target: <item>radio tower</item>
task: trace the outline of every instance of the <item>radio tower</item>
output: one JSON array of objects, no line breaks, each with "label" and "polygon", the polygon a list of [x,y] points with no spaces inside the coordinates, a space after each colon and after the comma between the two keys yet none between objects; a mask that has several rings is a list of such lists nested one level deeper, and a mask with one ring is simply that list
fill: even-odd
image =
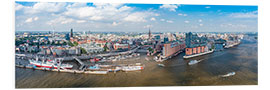
[{"label": "radio tower", "polygon": [[149,26],[149,40],[151,40],[151,31]]}]

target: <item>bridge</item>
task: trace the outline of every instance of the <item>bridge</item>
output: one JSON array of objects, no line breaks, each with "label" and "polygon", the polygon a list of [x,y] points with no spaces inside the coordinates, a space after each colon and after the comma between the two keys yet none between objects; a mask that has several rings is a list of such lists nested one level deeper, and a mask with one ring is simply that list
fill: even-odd
[{"label": "bridge", "polygon": [[84,70],[86,67],[86,66],[81,60],[76,57],[72,57],[78,62],[79,62],[80,66],[79,68],[80,70]]}]

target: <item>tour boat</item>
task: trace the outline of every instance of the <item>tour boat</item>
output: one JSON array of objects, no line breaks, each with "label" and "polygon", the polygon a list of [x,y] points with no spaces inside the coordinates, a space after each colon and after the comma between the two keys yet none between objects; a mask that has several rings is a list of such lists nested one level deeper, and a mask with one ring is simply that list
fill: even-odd
[{"label": "tour boat", "polygon": [[230,72],[224,75],[221,75],[221,77],[227,77],[235,75],[235,72]]},{"label": "tour boat", "polygon": [[38,67],[52,68],[57,69],[59,66],[61,70],[62,69],[72,69],[73,65],[67,64],[60,64],[54,61],[50,60],[46,61],[47,62],[39,61],[37,60],[39,59],[35,60],[30,60],[32,59],[29,60],[30,64],[32,64]]},{"label": "tour boat", "polygon": [[197,61],[199,60],[192,60],[187,64],[189,65],[193,65],[198,63],[202,60]]},{"label": "tour boat", "polygon": [[136,71],[141,70],[145,67],[141,66],[123,66],[122,69],[124,71]]}]

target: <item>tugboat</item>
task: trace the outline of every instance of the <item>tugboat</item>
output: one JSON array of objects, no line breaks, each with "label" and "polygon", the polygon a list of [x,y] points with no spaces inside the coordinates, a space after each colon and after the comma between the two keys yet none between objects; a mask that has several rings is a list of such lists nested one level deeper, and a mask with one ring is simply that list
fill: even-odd
[{"label": "tugboat", "polygon": [[193,65],[198,63],[202,60],[197,61],[199,60],[192,60],[187,64],[189,65]]},{"label": "tugboat", "polygon": [[221,75],[221,77],[227,77],[232,76],[236,74],[235,72],[230,72],[224,75]]},{"label": "tugboat", "polygon": [[165,66],[164,64],[158,64],[158,66],[162,67],[166,67]]},{"label": "tugboat", "polygon": [[122,66],[122,70],[125,71],[137,71],[145,69],[144,68],[143,64],[142,66],[141,63],[136,63],[136,65],[134,65]]}]

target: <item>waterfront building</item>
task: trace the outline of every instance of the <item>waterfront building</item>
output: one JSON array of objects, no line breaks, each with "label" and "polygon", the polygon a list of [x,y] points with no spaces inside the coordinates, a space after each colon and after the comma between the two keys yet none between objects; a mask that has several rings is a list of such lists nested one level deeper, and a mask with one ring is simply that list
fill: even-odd
[{"label": "waterfront building", "polygon": [[123,44],[117,43],[113,45],[115,50],[129,50],[130,49],[130,45],[128,44]]},{"label": "waterfront building", "polygon": [[186,45],[185,46],[185,42],[177,41],[171,41],[173,42],[168,42],[163,45],[162,54],[164,59],[165,58],[166,58],[173,55],[178,52],[180,52],[180,51],[185,49]]},{"label": "waterfront building", "polygon": [[215,51],[222,51],[224,48],[224,46],[226,42],[226,40],[222,39],[218,39],[216,40],[215,41]]},{"label": "waterfront building", "polygon": [[168,37],[164,37],[164,43],[168,42],[169,41]]},{"label": "waterfront building", "polygon": [[198,36],[197,34],[193,34],[190,32],[188,33],[186,33],[186,40],[185,38],[186,46],[186,50],[185,48],[186,53],[184,54],[188,55],[192,55],[201,53],[206,52],[208,51],[208,47],[206,46],[207,44],[207,38],[204,36],[198,37]]}]

